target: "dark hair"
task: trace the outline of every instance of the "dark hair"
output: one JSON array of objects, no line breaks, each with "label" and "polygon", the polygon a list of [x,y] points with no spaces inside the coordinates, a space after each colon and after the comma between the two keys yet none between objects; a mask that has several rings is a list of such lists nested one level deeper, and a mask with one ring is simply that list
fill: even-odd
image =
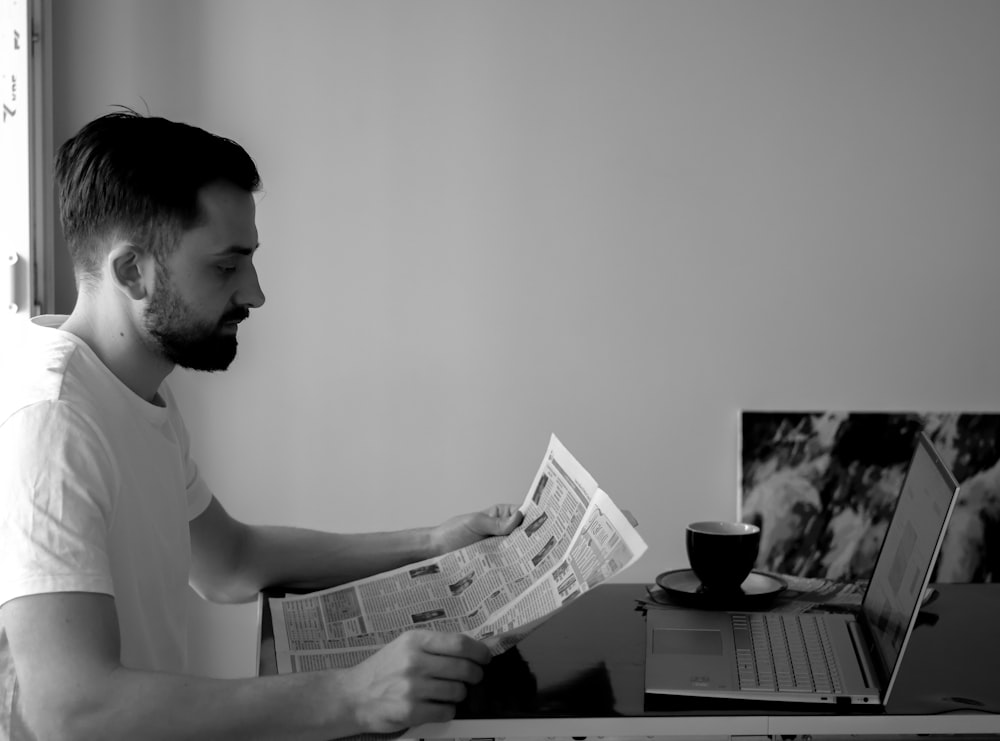
[{"label": "dark hair", "polygon": [[112,237],[131,241],[161,261],[176,245],[182,231],[193,228],[202,216],[198,204],[199,189],[221,179],[251,193],[260,189],[261,180],[253,160],[239,144],[193,126],[126,110],[105,115],[83,126],[78,133],[60,147],[55,160],[55,174],[59,189],[60,220],[79,283],[96,280],[104,252],[102,242]]}]

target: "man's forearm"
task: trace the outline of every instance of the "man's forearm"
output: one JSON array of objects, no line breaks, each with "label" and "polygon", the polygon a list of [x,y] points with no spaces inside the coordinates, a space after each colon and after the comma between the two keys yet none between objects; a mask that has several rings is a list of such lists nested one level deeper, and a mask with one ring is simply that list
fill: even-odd
[{"label": "man's forearm", "polygon": [[41,732],[40,737],[75,739],[144,739],[148,741],[191,739],[221,740],[228,739],[326,739],[355,734],[361,731],[340,685],[341,671],[317,672],[248,679],[220,680],[118,668],[72,695],[73,701],[58,707],[50,698],[43,708],[27,708],[31,725]]},{"label": "man's forearm", "polygon": [[518,508],[511,504],[496,505],[484,510],[455,516],[436,526],[391,532],[352,534],[329,533],[293,527],[250,526],[232,519],[214,499],[209,507],[191,523],[192,543],[191,585],[203,596],[214,601],[235,602],[252,600],[266,586],[284,586],[315,590],[342,584],[456,550],[490,537],[509,535],[521,523],[522,515]]},{"label": "man's forearm", "polygon": [[309,589],[321,589],[366,577],[434,556],[439,555],[432,536],[432,528],[419,528],[394,532],[354,534],[327,533],[306,529],[286,527],[257,526],[249,528],[244,547],[244,562],[239,566],[263,587],[276,585]]}]

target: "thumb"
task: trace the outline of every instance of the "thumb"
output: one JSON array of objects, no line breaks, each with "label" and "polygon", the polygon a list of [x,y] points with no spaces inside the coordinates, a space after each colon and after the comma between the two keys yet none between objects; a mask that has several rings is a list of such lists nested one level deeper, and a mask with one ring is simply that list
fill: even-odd
[{"label": "thumb", "polygon": [[493,526],[496,535],[507,535],[514,531],[521,523],[523,519],[523,514],[517,508],[505,515],[499,515],[493,519]]}]

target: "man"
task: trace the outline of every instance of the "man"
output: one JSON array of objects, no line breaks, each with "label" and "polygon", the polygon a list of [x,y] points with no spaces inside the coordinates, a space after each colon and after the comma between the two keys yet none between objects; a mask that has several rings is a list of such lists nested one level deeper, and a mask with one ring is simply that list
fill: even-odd
[{"label": "man", "polygon": [[513,531],[521,517],[511,504],[457,517],[435,527],[393,533],[333,534],[291,528],[249,526],[232,519],[204,482],[189,452],[189,439],[165,379],[176,365],[203,370],[224,370],[236,355],[238,324],[265,301],[252,260],[258,245],[253,194],[261,185],[254,163],[239,145],[191,126],[130,113],[114,113],[89,123],[60,149],[56,162],[64,234],[73,258],[79,291],[70,317],[42,317],[12,326],[0,354],[0,641],[0,735],[13,739],[126,739],[239,738],[324,739],[366,732],[391,732],[424,722],[448,720],[470,684],[480,680],[490,651],[465,635],[414,630],[406,633],[354,668],[264,678],[217,680],[184,675],[185,593],[189,582],[204,598],[225,602],[248,601],[269,584],[319,588],[353,580]]}]

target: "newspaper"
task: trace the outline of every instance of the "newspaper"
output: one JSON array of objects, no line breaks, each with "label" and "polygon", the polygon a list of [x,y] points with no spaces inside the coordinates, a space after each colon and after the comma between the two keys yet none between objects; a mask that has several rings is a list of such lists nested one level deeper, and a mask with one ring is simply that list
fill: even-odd
[{"label": "newspaper", "polygon": [[419,628],[447,632],[463,632],[486,643],[495,656],[508,649],[567,603],[631,566],[648,547],[626,516],[554,435],[521,507],[524,523],[508,536],[487,538],[465,548],[326,590],[270,600],[279,674],[356,665],[406,631]]}]

